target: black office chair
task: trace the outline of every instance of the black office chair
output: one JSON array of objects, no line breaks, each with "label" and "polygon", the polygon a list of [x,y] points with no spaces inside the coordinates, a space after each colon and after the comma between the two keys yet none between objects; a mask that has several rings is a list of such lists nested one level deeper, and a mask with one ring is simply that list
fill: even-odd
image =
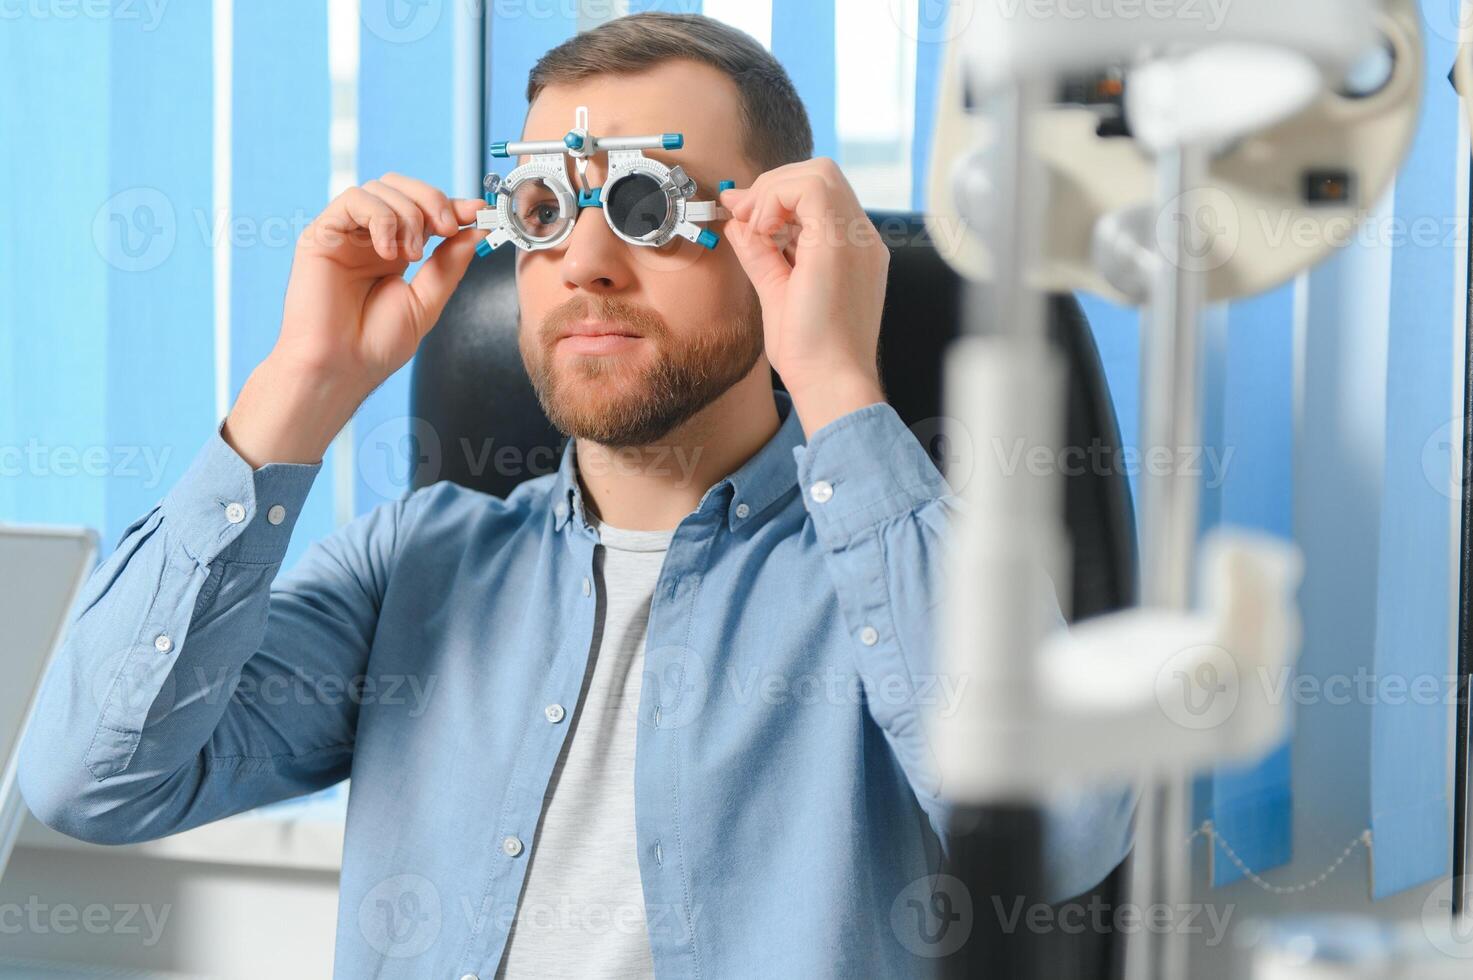
[{"label": "black office chair", "polygon": [[[473,265],[417,354],[412,374],[410,415],[439,440],[439,453],[419,452],[411,483],[417,488],[442,479],[504,497],[521,481],[556,469],[565,440],[546,420],[524,370],[516,335],[518,303],[514,282],[515,249],[508,245]],[[1106,464],[1066,476],[1066,520],[1073,544],[1073,581],[1067,603],[1071,622],[1132,605],[1136,595],[1135,533],[1129,486],[1118,463],[1119,429],[1098,354],[1085,316],[1073,297],[1050,298],[1050,331],[1068,360],[1070,375],[1065,444],[1085,450]],[[958,331],[962,282],[938,254],[918,214],[874,211],[870,215],[893,251],[881,339],[881,367],[888,398],[903,420],[912,425],[941,417],[943,353]],[[1037,949],[1042,976],[1063,980],[1101,980],[1121,974],[1122,945],[1114,935],[1049,935]],[[1124,864],[1081,902],[1097,899],[1110,909],[1124,897]],[[989,903],[976,903],[977,928],[994,921]],[[937,439],[926,448],[935,455],[945,450]],[[498,453],[515,465],[496,465]]]}]

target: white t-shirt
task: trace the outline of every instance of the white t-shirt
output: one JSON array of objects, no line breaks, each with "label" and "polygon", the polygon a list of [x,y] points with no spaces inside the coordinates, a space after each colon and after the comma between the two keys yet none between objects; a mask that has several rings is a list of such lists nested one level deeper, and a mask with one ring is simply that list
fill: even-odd
[{"label": "white t-shirt", "polygon": [[634,784],[635,750],[647,623],[652,597],[674,531],[634,531],[604,525],[589,512],[588,522],[599,530],[601,545],[595,549],[594,563],[597,598],[591,660],[578,705],[569,720],[573,726],[554,771],[531,855],[525,884],[498,977],[508,980],[540,980],[563,977],[651,980],[654,976],[637,855]]}]

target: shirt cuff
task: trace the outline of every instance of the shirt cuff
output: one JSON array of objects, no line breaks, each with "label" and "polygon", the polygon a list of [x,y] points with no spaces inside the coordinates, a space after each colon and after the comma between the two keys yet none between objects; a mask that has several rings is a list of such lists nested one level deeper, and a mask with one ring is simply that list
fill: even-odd
[{"label": "shirt cuff", "polygon": [[223,556],[228,560],[268,564],[283,561],[296,520],[322,463],[269,463],[255,470],[222,437],[223,419],[182,477],[161,501],[167,530],[185,551],[203,565]]},{"label": "shirt cuff", "polygon": [[947,482],[913,432],[906,426],[892,406],[882,401],[851,412],[819,428],[805,445],[793,447],[800,490],[820,541],[830,547],[839,547],[866,530],[952,493]]}]

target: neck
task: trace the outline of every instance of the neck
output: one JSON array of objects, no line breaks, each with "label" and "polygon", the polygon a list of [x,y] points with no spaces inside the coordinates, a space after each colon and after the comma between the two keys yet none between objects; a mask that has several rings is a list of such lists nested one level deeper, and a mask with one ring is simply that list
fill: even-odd
[{"label": "neck", "polygon": [[584,504],[604,523],[630,530],[672,530],[697,507],[706,491],[754,456],[777,432],[779,420],[765,359],[759,359],[758,367],[705,408],[651,446],[619,448],[576,439],[575,456]]}]

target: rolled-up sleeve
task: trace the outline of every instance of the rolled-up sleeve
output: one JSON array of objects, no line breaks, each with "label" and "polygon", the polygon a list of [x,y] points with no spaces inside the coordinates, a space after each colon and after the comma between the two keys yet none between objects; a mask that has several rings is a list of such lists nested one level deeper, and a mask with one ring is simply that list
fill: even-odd
[{"label": "rolled-up sleeve", "polygon": [[[884,733],[920,803],[945,845],[950,805],[941,792],[939,771],[927,734],[925,714],[949,693],[937,665],[940,602],[942,598],[949,527],[963,505],[917,438],[889,404],[881,402],[852,411],[817,430],[804,446],[794,447],[800,490],[834,583],[867,694],[869,712]],[[1064,795],[1045,805],[1045,854],[1047,899],[1058,902],[1091,889],[1121,861],[1129,849],[1135,792],[1126,786],[1117,790]],[[1052,614],[1063,624],[1055,598]]]},{"label": "rolled-up sleeve", "polygon": [[102,843],[121,843],[163,836],[250,808],[331,785],[348,774],[356,713],[350,698],[331,696],[363,671],[392,557],[403,501],[383,505],[312,544],[290,573],[277,578],[296,521],[321,464],[279,464],[254,469],[221,437],[222,422],[169,493],[124,531],[115,550],[88,578],[71,615],[57,659],[48,672],[21,749],[19,783],[29,806],[43,822],[69,835]]}]

